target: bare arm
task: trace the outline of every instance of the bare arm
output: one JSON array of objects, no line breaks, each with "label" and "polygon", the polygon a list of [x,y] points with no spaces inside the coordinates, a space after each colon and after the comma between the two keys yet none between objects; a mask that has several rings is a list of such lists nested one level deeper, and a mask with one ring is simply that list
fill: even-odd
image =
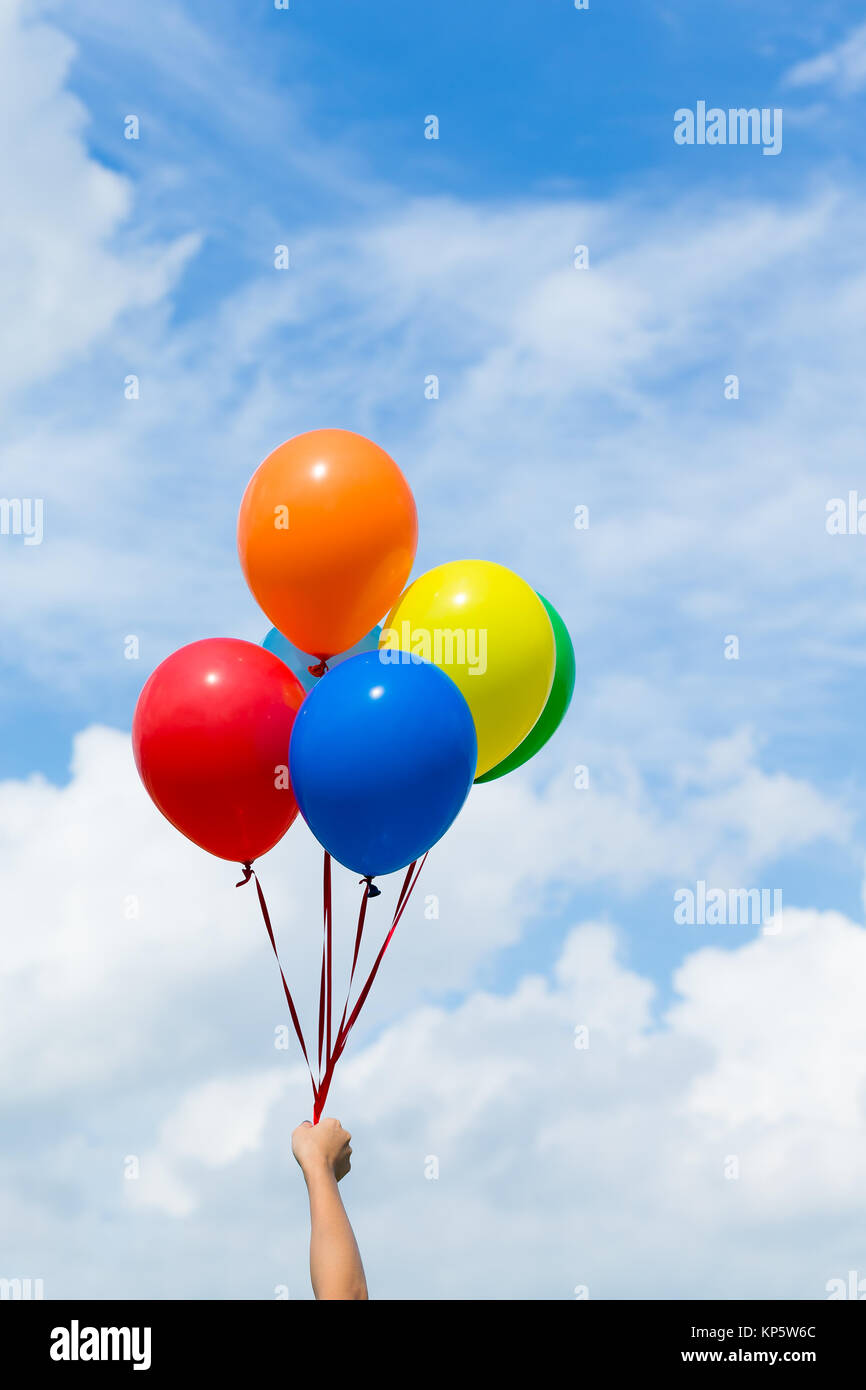
[{"label": "bare arm", "polygon": [[303,1172],[308,1191],[311,1217],[310,1272],[314,1295],[317,1300],[365,1300],[369,1297],[359,1250],[338,1189],[338,1183],[350,1169],[351,1136],[336,1119],[323,1118],[315,1128],[307,1121],[296,1128],[291,1139],[293,1152]]}]

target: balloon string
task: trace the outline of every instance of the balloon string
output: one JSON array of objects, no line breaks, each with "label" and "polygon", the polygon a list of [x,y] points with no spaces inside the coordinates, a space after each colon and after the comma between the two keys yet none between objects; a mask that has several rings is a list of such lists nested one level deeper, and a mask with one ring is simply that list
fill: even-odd
[{"label": "balloon string", "polygon": [[358,1017],[371,988],[383,958],[410,898],[427,858],[425,853],[412,878],[412,874],[418,861],[414,861],[409,867],[389,931],[377,956],[367,980],[360,994],[352,1012],[337,1041],[336,1056],[340,1055],[345,1047],[348,1036]]},{"label": "balloon string", "polygon": [[[405,910],[427,858],[426,853],[420,861],[413,861],[407,869],[388,932],[350,1015],[346,1018],[364,930],[368,902],[370,895],[366,887],[361,902],[347,996],[336,1038],[332,1040],[333,922],[331,874],[331,858],[326,850],[323,871],[323,951],[320,990],[319,1025],[319,1079],[317,1083],[312,1070],[298,1014],[281,963],[266,901],[258,878],[249,861],[242,865],[243,877],[236,886],[240,887],[254,879],[262,916],[279,970],[285,996],[296,1034],[309,1071],[313,1094],[313,1123],[318,1124],[327,1098],[336,1065],[345,1048],[350,1033],[363,1007],[398,924]],[[326,1032],[325,1068],[322,1074],[322,1054]]]},{"label": "balloon string", "polygon": [[332,933],[333,912],[332,907],[331,874],[331,855],[325,850],[324,859],[324,895],[325,911],[324,918],[327,960],[326,1011],[326,1069],[330,1062],[332,1041],[333,948]]},{"label": "balloon string", "polygon": [[[329,925],[332,915],[331,860],[329,853],[324,850],[323,873],[323,925],[322,958],[320,981],[318,1025],[318,1061],[319,1083],[322,1076],[322,1063],[328,993],[330,985],[329,976]],[[325,1060],[326,1067],[330,1048],[330,1027],[329,1029],[329,1045]]]},{"label": "balloon string", "polygon": [[[321,1080],[314,1099],[314,1125],[318,1120],[324,1107],[336,1065],[345,1047],[350,1033],[362,1009],[391,940],[408,903],[427,858],[426,852],[420,861],[413,861],[408,868],[397,903],[390,928],[347,1022],[341,1022],[330,1061]],[[359,930],[363,931],[363,921],[366,911],[366,894],[359,915]],[[361,936],[356,933],[356,951],[353,973]]]},{"label": "balloon string", "polygon": [[300,1022],[294,1002],[281,964],[266,902],[259,880],[249,861],[242,865],[244,877],[236,884],[236,887],[244,886],[251,878],[255,881],[258,899],[263,919],[278,966],[286,999],[296,1034],[309,1070],[315,1107],[318,1095],[318,1089],[309,1060]]},{"label": "balloon string", "polygon": [[[342,1035],[345,1025],[348,1009],[365,922],[368,901],[372,895],[368,889],[362,896],[359,913],[350,978],[343,1012],[337,1035],[338,1040]],[[417,861],[413,861],[408,868],[404,879],[395,910],[395,915],[402,912],[407,890],[411,891],[410,884]],[[370,884],[369,877],[359,881],[366,884]]]},{"label": "balloon string", "polygon": [[[356,969],[365,922],[368,903],[370,899],[370,895],[366,888],[361,898],[350,976],[345,1003],[337,1035],[338,1039],[341,1035],[346,1019],[351,991]],[[367,880],[362,878],[361,882],[366,884]]]},{"label": "balloon string", "polygon": [[323,937],[322,963],[321,967],[318,1021],[318,1068],[319,1084],[321,1083],[322,1069],[323,1035],[325,1007],[324,1003],[325,997],[326,966],[324,936]]}]

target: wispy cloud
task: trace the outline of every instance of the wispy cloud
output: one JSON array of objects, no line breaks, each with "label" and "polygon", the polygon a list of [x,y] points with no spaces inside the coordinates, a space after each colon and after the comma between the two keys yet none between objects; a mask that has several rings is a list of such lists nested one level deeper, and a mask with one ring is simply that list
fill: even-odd
[{"label": "wispy cloud", "polygon": [[785,74],[784,81],[788,86],[801,87],[820,85],[830,85],[841,95],[850,95],[866,87],[866,23],[851,32],[847,38],[826,52],[796,64]]}]

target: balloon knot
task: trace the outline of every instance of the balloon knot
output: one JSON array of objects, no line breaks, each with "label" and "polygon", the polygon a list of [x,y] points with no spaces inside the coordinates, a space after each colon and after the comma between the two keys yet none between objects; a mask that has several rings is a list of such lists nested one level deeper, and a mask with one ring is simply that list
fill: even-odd
[{"label": "balloon knot", "polygon": [[381,895],[381,891],[373,882],[373,876],[369,875],[359,880],[359,883],[367,883],[367,898],[369,899]]},{"label": "balloon knot", "polygon": [[308,666],[308,672],[313,676],[319,678],[323,676],[328,670],[327,660],[324,659],[315,664]]},{"label": "balloon knot", "polygon": [[242,868],[244,876],[235,886],[238,887],[243,886],[250,881],[253,874],[252,863],[250,862],[246,862],[242,864]]}]

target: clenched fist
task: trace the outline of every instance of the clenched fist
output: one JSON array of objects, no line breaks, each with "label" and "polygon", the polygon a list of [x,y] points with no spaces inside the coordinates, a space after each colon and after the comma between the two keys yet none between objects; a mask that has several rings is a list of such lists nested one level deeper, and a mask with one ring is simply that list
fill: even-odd
[{"label": "clenched fist", "polygon": [[325,1117],[315,1127],[307,1120],[297,1127],[292,1134],[292,1151],[307,1179],[316,1170],[323,1168],[332,1172],[338,1183],[351,1169],[351,1134],[343,1128],[337,1119]]}]

